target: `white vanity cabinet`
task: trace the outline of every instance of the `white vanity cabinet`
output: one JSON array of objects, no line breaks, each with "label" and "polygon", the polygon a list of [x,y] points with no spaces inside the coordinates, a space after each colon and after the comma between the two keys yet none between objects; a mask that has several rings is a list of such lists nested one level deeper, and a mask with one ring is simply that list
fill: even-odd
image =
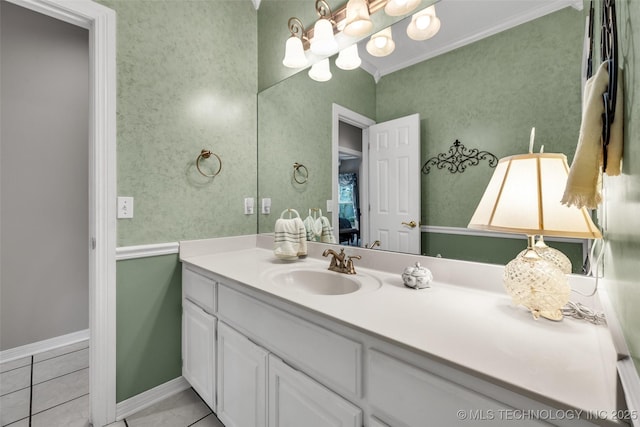
[{"label": "white vanity cabinet", "polygon": [[[373,349],[368,354],[369,369],[368,382],[368,393],[373,412],[387,420],[390,425],[407,427],[426,425],[424,420],[429,420],[430,424],[438,426],[467,426],[471,423],[484,422],[493,425],[513,425],[513,421],[507,419],[514,413],[512,408],[499,402],[404,361]],[[531,419],[517,419],[518,426],[550,426],[545,422]],[[379,420],[371,425],[384,425]]]},{"label": "white vanity cabinet", "polygon": [[267,364],[268,352],[222,322],[218,322],[218,345],[217,406],[217,415],[226,427],[265,427],[267,423],[266,397],[267,393]]},{"label": "white vanity cabinet", "polygon": [[314,381],[304,374],[295,370],[274,356],[269,355],[269,427],[303,426],[308,427],[362,427],[362,411],[357,407]]},{"label": "white vanity cabinet", "polygon": [[512,418],[529,410],[544,414],[558,414],[553,400],[493,382],[474,372],[388,340],[367,329],[357,328],[328,316],[321,310],[311,310],[238,279],[232,279],[234,271],[223,274],[203,263],[193,266],[185,262],[183,269],[183,375],[216,413],[226,427],[283,427],[287,426],[322,427],[380,427],[467,426],[473,424],[539,426],[620,426],[609,421],[600,420],[593,423],[578,417],[551,419],[526,415],[522,418]]},{"label": "white vanity cabinet", "polygon": [[216,357],[216,318],[213,314],[215,303],[215,283],[210,279],[183,268],[182,331],[182,375],[190,383],[194,389],[211,408],[215,411]]}]

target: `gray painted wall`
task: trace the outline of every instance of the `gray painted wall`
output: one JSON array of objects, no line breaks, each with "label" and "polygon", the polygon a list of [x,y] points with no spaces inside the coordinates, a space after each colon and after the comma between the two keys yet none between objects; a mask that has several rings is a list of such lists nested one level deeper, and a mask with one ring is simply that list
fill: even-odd
[{"label": "gray painted wall", "polygon": [[1,23],[1,125],[0,154],[1,169],[0,266],[0,351],[82,330],[88,328],[88,89],[89,82],[88,31],[3,1],[0,5]]}]

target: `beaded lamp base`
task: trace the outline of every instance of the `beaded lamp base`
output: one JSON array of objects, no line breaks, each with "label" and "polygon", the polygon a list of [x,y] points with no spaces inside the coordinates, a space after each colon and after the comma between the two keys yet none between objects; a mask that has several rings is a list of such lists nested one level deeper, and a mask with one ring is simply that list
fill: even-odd
[{"label": "beaded lamp base", "polygon": [[505,289],[512,298],[514,303],[522,305],[528,308],[536,319],[541,316],[548,319],[558,321],[563,318],[562,307],[569,301],[570,287],[566,276],[558,267],[542,258],[533,250],[528,250],[522,255],[517,257],[506,265],[503,276]]}]

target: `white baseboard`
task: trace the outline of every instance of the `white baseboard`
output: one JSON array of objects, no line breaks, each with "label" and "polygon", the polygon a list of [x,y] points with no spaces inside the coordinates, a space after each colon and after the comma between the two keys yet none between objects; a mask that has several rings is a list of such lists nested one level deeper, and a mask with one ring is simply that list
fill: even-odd
[{"label": "white baseboard", "polygon": [[81,341],[88,340],[90,336],[88,328],[80,331],[48,339],[14,348],[5,350],[0,352],[0,363],[7,362],[36,354],[79,342]]},{"label": "white baseboard", "polygon": [[181,376],[172,380],[123,401],[116,404],[116,420],[119,421],[156,403],[168,397],[190,388],[190,384]]}]

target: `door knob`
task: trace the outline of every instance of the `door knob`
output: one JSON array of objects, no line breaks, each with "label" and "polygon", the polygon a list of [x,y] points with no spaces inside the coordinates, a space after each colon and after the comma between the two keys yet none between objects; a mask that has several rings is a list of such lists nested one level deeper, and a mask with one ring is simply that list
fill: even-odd
[{"label": "door knob", "polygon": [[408,223],[407,222],[403,222],[400,224],[408,226],[411,228],[415,228],[417,225],[417,223],[413,220]]}]

